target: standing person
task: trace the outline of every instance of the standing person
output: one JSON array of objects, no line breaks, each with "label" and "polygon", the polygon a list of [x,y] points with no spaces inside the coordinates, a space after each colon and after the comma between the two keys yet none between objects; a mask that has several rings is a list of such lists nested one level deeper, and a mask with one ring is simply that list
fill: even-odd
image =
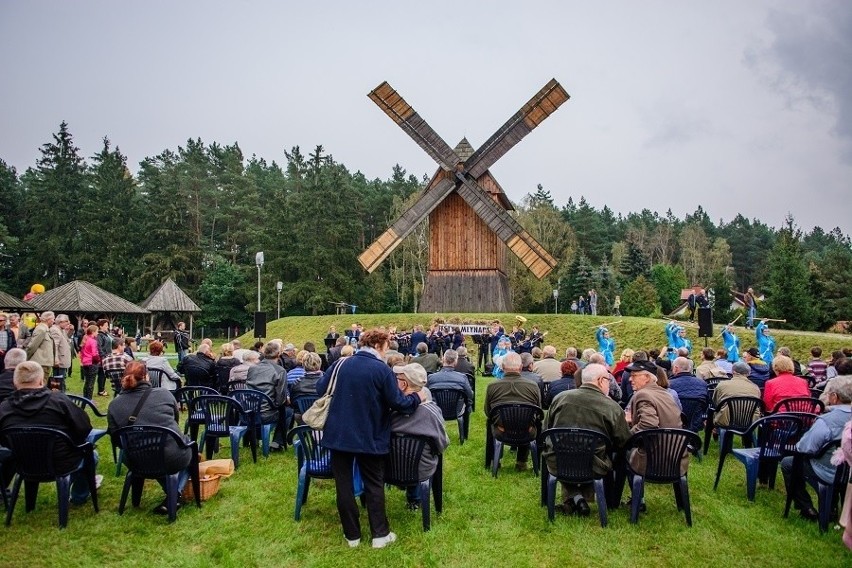
[{"label": "standing person", "polygon": [[613,354],[616,347],[615,341],[607,328],[603,326],[599,326],[596,332],[596,337],[599,347],[599,352],[604,355],[606,364],[610,369],[614,364],[614,358]]},{"label": "standing person", "polygon": [[740,343],[738,336],[734,332],[733,324],[728,323],[722,332],[722,336],[725,349],[727,353],[727,361],[734,363],[739,361]]},{"label": "standing person", "polygon": [[578,312],[578,305],[577,300],[573,300],[570,307],[572,314],[576,315]]},{"label": "standing person", "polygon": [[[101,362],[112,353],[112,338],[109,333],[109,320],[100,318],[97,322],[98,331],[97,336],[97,347]],[[97,372],[98,384],[98,396],[108,396],[106,389],[106,376],[102,365],[100,365]]]},{"label": "standing person", "polygon": [[9,328],[13,333],[16,339],[17,346],[25,349],[31,335],[31,332],[29,328],[25,323],[21,321],[20,315],[16,313],[9,313]]},{"label": "standing person", "polygon": [[747,320],[746,325],[747,329],[752,329],[754,326],[754,320],[756,316],[756,299],[753,288],[749,287],[743,298],[743,300],[747,313]]},{"label": "standing person", "polygon": [[68,334],[68,330],[72,328],[67,314],[59,314],[55,319],[54,324],[50,327],[49,332],[54,343],[55,349],[55,361],[52,376],[56,378],[59,382],[59,390],[65,393],[66,387],[66,378],[71,365],[73,355],[71,343]]},{"label": "standing person", "polygon": [[597,313],[597,305],[598,297],[596,291],[592,289],[588,291],[589,299],[589,304],[590,314],[596,317]]},{"label": "standing person", "polygon": [[14,332],[7,328],[7,324],[8,318],[7,314],[0,312],[0,369],[3,369],[4,360],[6,353],[11,349],[17,347],[16,338]]},{"label": "standing person", "polygon": [[94,324],[90,324],[81,340],[80,355],[80,362],[84,383],[83,396],[88,399],[92,400],[95,381],[97,377],[101,359],[98,352],[97,341],[98,326]]},{"label": "standing person", "polygon": [[775,339],[771,335],[765,319],[764,319],[759,322],[755,328],[755,332],[759,356],[763,361],[770,362],[774,359],[776,344]]},{"label": "standing person", "polygon": [[619,295],[616,295],[612,307],[614,316],[621,317],[620,308],[621,303],[621,299]]},{"label": "standing person", "polygon": [[578,300],[578,314],[581,315],[585,315],[586,311],[586,306],[587,306],[585,298],[581,295]]},{"label": "standing person", "polygon": [[44,311],[40,316],[40,321],[33,331],[32,336],[26,347],[28,360],[38,363],[42,368],[44,375],[44,383],[48,384],[55,362],[55,349],[54,342],[49,331],[54,322],[55,318],[54,312],[50,311]]},{"label": "standing person", "polygon": [[498,341],[497,346],[492,353],[493,371],[492,370],[493,376],[499,379],[504,377],[503,360],[508,353],[513,352],[511,348],[511,341],[509,337],[510,336],[502,335]]},{"label": "standing person", "polygon": [[364,485],[364,497],[369,519],[373,548],[382,548],[395,541],[397,537],[390,529],[385,509],[384,478],[384,464],[390,443],[390,410],[410,414],[427,398],[424,390],[404,396],[398,387],[400,380],[384,362],[384,351],[388,348],[389,337],[386,332],[371,329],[360,336],[362,347],[353,357],[342,360],[333,368],[328,370],[317,385],[317,393],[321,396],[325,394],[335,368],[340,365],[339,376],[336,381],[321,444],[331,452],[331,466],[337,493],[337,506],[345,538],[350,547],[358,547],[362,536],[358,509],[353,490],[353,464],[358,464]]},{"label": "standing person", "polygon": [[685,348],[691,354],[692,345],[690,340],[686,336],[685,327],[678,325],[675,321],[670,321],[666,326],[666,333],[668,340],[668,357],[671,362],[678,356],[678,350],[681,348]]},{"label": "standing person", "polygon": [[182,321],[178,323],[174,333],[174,343],[178,358],[178,364],[180,364],[187,355],[190,347],[190,337],[189,333],[186,329],[185,322]]}]

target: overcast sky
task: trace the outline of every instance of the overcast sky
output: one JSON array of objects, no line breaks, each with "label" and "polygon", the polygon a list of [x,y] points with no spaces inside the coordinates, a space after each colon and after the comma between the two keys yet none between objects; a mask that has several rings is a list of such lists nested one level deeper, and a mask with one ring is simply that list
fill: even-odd
[{"label": "overcast sky", "polygon": [[491,169],[511,199],[517,201],[542,183],[561,207],[571,196],[624,214],[644,208],[683,216],[702,204],[714,221],[729,220],[738,212],[778,227],[790,211],[803,229],[839,227],[849,235],[852,226],[852,1],[521,2],[485,1],[164,2],[22,1],[0,2],[0,158],[22,171],[35,164],[40,148],[66,119],[82,153],[88,157],[99,151],[101,137],[108,136],[126,154],[135,173],[140,160],[199,137],[205,142],[239,143],[244,153],[283,163],[284,150],[299,144],[306,153],[319,143],[340,162],[370,178],[389,179],[394,163],[419,176],[434,173],[435,163],[365,96],[384,79],[391,83],[452,147],[465,135],[476,148],[551,78],[557,78],[572,98]]}]

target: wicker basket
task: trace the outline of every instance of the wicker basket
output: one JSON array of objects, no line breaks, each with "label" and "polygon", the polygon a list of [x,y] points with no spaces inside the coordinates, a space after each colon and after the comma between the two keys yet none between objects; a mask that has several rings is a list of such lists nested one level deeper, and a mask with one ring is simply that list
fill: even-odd
[{"label": "wicker basket", "polygon": [[[211,475],[200,478],[200,500],[205,501],[217,493],[219,489],[221,476],[217,475]],[[192,481],[191,480],[186,483],[182,493],[183,498],[187,501],[191,501],[195,498]]]}]

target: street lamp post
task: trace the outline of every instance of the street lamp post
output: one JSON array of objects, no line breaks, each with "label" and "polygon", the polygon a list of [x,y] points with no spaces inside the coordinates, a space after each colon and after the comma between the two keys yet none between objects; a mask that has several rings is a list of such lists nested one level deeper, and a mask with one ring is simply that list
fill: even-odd
[{"label": "street lamp post", "polygon": [[283,288],[283,282],[279,280],[276,284],[277,296],[277,319],[280,319],[280,298],[281,292]]},{"label": "street lamp post", "polygon": [[258,273],[257,296],[257,312],[261,312],[261,269],[264,263],[264,255],[263,251],[261,251],[256,253],[256,264]]},{"label": "street lamp post", "polygon": [[558,300],[559,292],[558,288],[552,290],[555,303],[555,314],[558,314]]}]

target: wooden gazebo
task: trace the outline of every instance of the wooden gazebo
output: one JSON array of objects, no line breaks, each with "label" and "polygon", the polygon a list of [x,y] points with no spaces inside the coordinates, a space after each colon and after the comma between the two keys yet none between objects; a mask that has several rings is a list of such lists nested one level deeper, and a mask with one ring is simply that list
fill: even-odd
[{"label": "wooden gazebo", "polygon": [[86,315],[94,315],[113,316],[126,314],[135,315],[143,315],[149,312],[127,300],[109,292],[91,283],[81,280],[76,280],[53,289],[48,290],[30,300],[31,310],[36,312],[51,311],[75,316]]},{"label": "wooden gazebo", "polygon": [[30,312],[35,309],[28,303],[14,297],[7,293],[0,291],[0,310],[4,310],[26,312]]},{"label": "wooden gazebo", "polygon": [[189,329],[190,337],[192,337],[193,327],[193,319],[194,313],[200,312],[201,308],[170,278],[167,278],[140,306],[151,313],[151,332],[154,333],[155,323],[155,314],[161,314],[167,316],[173,313],[184,313],[189,314]]}]

